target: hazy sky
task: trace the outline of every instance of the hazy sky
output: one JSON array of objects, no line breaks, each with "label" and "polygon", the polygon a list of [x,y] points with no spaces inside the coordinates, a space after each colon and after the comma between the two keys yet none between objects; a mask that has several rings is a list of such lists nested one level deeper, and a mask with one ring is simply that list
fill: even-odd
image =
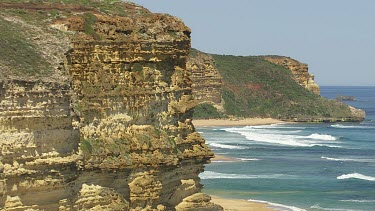
[{"label": "hazy sky", "polygon": [[133,2],[144,6],[153,12],[168,13],[181,18],[192,30],[192,47],[208,53],[240,55],[282,55],[294,58],[309,65],[309,71],[315,75],[318,85],[370,85],[375,86],[375,0],[134,0]]}]

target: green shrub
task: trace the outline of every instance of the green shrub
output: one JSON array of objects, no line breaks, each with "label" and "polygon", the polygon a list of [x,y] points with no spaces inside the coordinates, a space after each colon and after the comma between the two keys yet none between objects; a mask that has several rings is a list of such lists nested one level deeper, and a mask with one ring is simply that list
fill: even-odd
[{"label": "green shrub", "polygon": [[206,119],[219,118],[223,118],[223,115],[217,111],[217,109],[212,105],[208,103],[202,103],[195,107],[194,110],[193,118],[198,119]]}]

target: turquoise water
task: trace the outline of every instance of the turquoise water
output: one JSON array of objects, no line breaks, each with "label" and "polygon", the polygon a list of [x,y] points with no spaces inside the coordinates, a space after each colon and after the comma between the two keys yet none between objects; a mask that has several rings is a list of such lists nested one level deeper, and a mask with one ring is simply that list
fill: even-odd
[{"label": "turquoise water", "polygon": [[329,210],[336,211],[356,210],[371,211],[375,210],[375,87],[322,87],[322,96],[333,99],[337,94],[355,96],[357,101],[348,103],[367,112],[367,119],[361,123],[309,124],[288,124],[261,126],[215,127],[197,128],[215,153],[236,158],[240,162],[214,162],[206,166],[205,172],[200,175],[204,186],[204,191],[211,194],[226,197],[244,199],[260,200],[290,206],[284,210]]}]

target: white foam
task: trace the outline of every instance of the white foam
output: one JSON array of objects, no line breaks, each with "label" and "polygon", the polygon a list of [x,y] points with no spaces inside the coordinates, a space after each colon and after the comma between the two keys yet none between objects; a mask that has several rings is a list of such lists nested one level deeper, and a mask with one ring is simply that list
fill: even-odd
[{"label": "white foam", "polygon": [[352,173],[350,174],[345,174],[337,177],[337,179],[341,180],[348,179],[357,179],[371,181],[375,181],[375,177],[367,176],[362,174],[356,173]]},{"label": "white foam", "polygon": [[218,160],[214,160],[210,162],[215,163],[230,163],[235,161],[226,161]]},{"label": "white foam", "polygon": [[319,134],[315,133],[313,134],[312,134],[306,137],[307,138],[315,139],[318,140],[322,140],[333,141],[337,140],[337,138],[331,135],[323,134]]},{"label": "white foam", "polygon": [[337,145],[337,138],[328,134],[311,134],[306,136],[295,134],[288,134],[287,131],[282,131],[286,133],[274,133],[278,130],[262,129],[263,130],[254,129],[255,126],[248,126],[241,128],[228,128],[224,129],[225,131],[239,134],[245,136],[245,138],[252,141],[266,143],[274,145],[283,145],[299,147],[311,147],[316,146],[337,147],[341,147]]},{"label": "white foam", "polygon": [[344,202],[348,202],[363,203],[375,203],[375,200],[340,200],[340,201]]},{"label": "white foam", "polygon": [[261,159],[253,158],[236,158],[242,161],[258,161]]},{"label": "white foam", "polygon": [[331,127],[336,128],[346,129],[351,128],[364,129],[369,128],[373,128],[369,126],[361,126],[349,125],[335,124],[336,125],[331,125]]},{"label": "white foam", "polygon": [[297,177],[293,175],[278,174],[262,175],[253,175],[237,174],[233,174],[221,173],[210,171],[205,171],[199,175],[201,179],[245,179],[293,179]]},{"label": "white foam", "polygon": [[224,144],[214,143],[209,143],[209,145],[215,147],[225,149],[246,149],[246,147],[238,146]]},{"label": "white foam", "polygon": [[346,158],[334,158],[322,156],[321,158],[324,159],[334,161],[342,161],[346,162],[344,161],[355,162],[364,162],[368,163],[371,162],[375,162],[375,160],[373,159],[362,159]]},{"label": "white foam", "polygon": [[291,125],[290,126],[283,123],[279,123],[279,124],[262,125],[256,126],[247,126],[244,128],[248,128],[263,129],[306,129],[306,127],[303,127]]},{"label": "white foam", "polygon": [[272,208],[276,208],[277,210],[286,211],[307,211],[304,209],[298,208],[293,206],[289,206],[281,204],[274,203],[266,201],[258,200],[249,199],[248,201],[253,202],[266,204],[270,206]]},{"label": "white foam", "polygon": [[329,211],[361,211],[359,210],[348,209],[334,208],[327,208],[321,207],[318,205],[314,205],[309,208],[322,210]]}]

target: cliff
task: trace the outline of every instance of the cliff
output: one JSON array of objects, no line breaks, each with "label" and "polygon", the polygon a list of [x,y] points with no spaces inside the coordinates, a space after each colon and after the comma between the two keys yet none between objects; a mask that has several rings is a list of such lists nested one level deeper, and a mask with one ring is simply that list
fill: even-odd
[{"label": "cliff", "polygon": [[[222,84],[217,84],[215,93],[221,93],[214,99],[222,99],[218,105],[212,100],[208,102],[217,106],[224,106],[224,112],[213,107],[206,105],[198,106],[195,110],[195,117],[200,118],[216,118],[232,116],[239,117],[270,117],[283,120],[301,122],[329,122],[352,121],[362,121],[366,114],[361,110],[348,106],[343,103],[326,99],[318,95],[320,91],[319,86],[313,81],[312,76],[307,70],[307,65],[286,57],[276,56],[237,56],[206,54],[202,52],[191,51],[188,60],[200,65],[194,66],[209,67],[207,72],[214,70],[217,78],[221,78]],[[204,84],[212,83],[210,77],[204,76],[204,70],[196,71],[192,70],[192,81],[196,88]],[[195,95],[198,99],[213,95],[198,88]],[[191,66],[187,68],[193,69]]]},{"label": "cliff", "polygon": [[191,49],[187,62],[187,68],[191,74],[190,77],[193,83],[192,86],[192,93],[196,100],[200,103],[208,103],[214,105],[219,111],[224,111],[222,97],[222,88],[223,84],[221,76],[215,65],[214,60],[211,55],[203,53],[195,49]]},{"label": "cliff", "polygon": [[308,65],[295,60],[288,57],[280,56],[264,56],[263,58],[268,61],[278,65],[280,65],[290,70],[294,76],[294,79],[302,86],[316,94],[320,95],[320,87],[315,83],[314,79],[314,75],[309,73],[308,70]]},{"label": "cliff", "polygon": [[20,0],[0,4],[1,45],[5,53],[0,56],[0,147],[0,207],[7,210],[222,210],[222,208],[210,202],[210,197],[199,192],[202,187],[198,175],[213,155],[201,136],[195,130],[191,122],[192,110],[197,103],[192,96],[192,84],[185,66],[190,47],[190,30],[178,19],[169,15],[155,14],[134,4],[112,1],[61,1],[57,3],[34,1],[26,3]]}]

